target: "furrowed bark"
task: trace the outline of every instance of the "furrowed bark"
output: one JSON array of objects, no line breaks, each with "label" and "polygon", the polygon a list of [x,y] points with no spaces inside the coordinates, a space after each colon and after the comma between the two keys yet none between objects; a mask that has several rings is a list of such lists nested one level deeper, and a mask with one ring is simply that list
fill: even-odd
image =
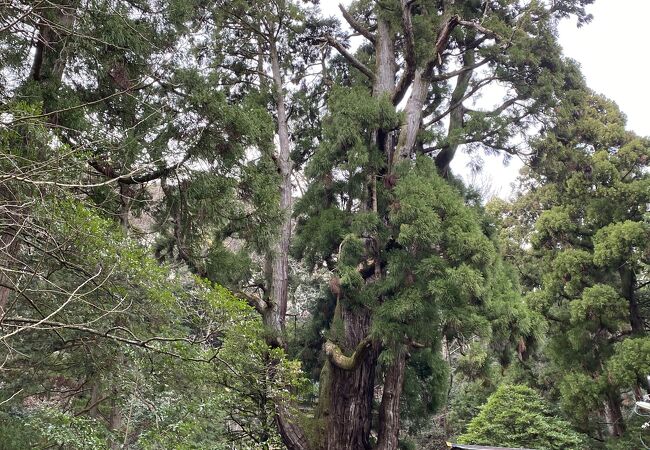
[{"label": "furrowed bark", "polygon": [[388,368],[385,374],[382,399],[379,414],[379,426],[378,441],[376,450],[392,450],[398,448],[398,440],[400,428],[400,413],[399,408],[404,379],[406,363],[406,350],[402,348]]},{"label": "furrowed bark", "polygon": [[[353,350],[362,351],[371,327],[371,314],[369,310],[360,306],[350,307],[338,304],[336,316],[343,328],[342,346],[344,350],[352,353],[352,364],[335,365],[336,358],[328,357],[322,382],[321,400],[324,404],[320,411],[324,414],[325,450],[365,450],[371,448],[370,437],[375,371],[379,349],[377,345],[371,345],[360,354]],[[396,70],[394,50],[394,38],[386,21],[378,20],[375,49],[376,59],[372,96],[377,97],[387,96],[392,97],[395,87],[395,76]],[[392,150],[388,130],[376,129],[373,133],[373,141],[386,157],[389,162]],[[377,214],[376,179],[378,174],[371,171],[368,173],[369,209]],[[375,274],[368,282],[381,275],[378,271],[380,264],[375,259]],[[376,259],[377,255],[368,255]]]},{"label": "furrowed bark", "polygon": [[284,443],[289,450],[309,450],[313,448],[307,439],[303,430],[285,405],[281,404],[276,405],[276,413],[275,418],[278,429]]},{"label": "furrowed bark", "polygon": [[388,94],[392,96],[395,85],[395,79],[396,67],[394,51],[394,41],[390,31],[389,24],[384,20],[379,20],[377,26],[376,62],[375,74],[375,78],[373,86],[373,96],[377,97]]},{"label": "furrowed bark", "polygon": [[378,349],[366,337],[372,321],[369,310],[356,308],[352,311],[342,307],[339,312],[344,328],[344,348],[356,350],[351,358],[343,356],[338,362],[350,362],[350,364],[335,364],[336,358],[328,357],[321,376],[321,393],[319,403],[319,419],[324,420],[325,450],[347,449],[352,450],[369,450],[372,409],[372,398],[374,390],[374,378]]}]

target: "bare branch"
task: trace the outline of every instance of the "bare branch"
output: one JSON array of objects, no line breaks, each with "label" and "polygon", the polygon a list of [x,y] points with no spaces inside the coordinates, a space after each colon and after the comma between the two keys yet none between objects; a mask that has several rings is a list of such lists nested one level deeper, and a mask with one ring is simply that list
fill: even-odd
[{"label": "bare branch", "polygon": [[4,319],[4,323],[26,324],[28,328],[32,328],[44,330],[53,329],[65,329],[83,332],[93,335],[114,340],[119,342],[153,351],[187,361],[204,362],[210,362],[216,359],[220,360],[217,354],[208,359],[192,358],[184,357],[179,354],[155,347],[151,345],[154,342],[184,342],[190,344],[198,343],[188,338],[175,338],[153,337],[143,340],[137,338],[131,339],[122,337],[110,332],[116,328],[114,328],[105,332],[81,325],[44,320],[33,319],[24,317],[9,317]]},{"label": "bare branch", "polygon": [[375,77],[374,73],[366,66],[353,55],[347,51],[347,49],[337,40],[333,36],[329,35],[325,35],[320,39],[326,42],[331,46],[335,48],[343,57],[347,59],[350,64],[356,68],[369,78],[372,81],[374,81]]},{"label": "bare branch", "polygon": [[337,5],[341,11],[344,18],[351,27],[360,34],[367,38],[371,43],[375,44],[376,40],[375,36],[349,13],[342,4]]}]

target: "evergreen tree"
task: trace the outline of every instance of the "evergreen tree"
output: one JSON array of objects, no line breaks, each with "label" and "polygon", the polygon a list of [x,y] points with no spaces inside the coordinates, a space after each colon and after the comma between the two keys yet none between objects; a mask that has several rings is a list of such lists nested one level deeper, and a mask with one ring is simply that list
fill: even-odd
[{"label": "evergreen tree", "polygon": [[[548,9],[538,4],[523,6],[508,2],[484,6],[474,2],[360,2],[342,10],[348,24],[367,41],[354,55],[341,40],[329,33],[319,39],[339,52],[328,73],[335,84],[328,94],[328,105],[318,149],[305,167],[311,185],[297,207],[298,231],[296,255],[311,262],[324,263],[332,271],[331,292],[337,299],[324,345],[327,358],[321,374],[316,428],[322,430],[314,446],[328,448],[370,448],[376,432],[376,449],[397,448],[400,425],[400,400],[412,354],[422,352],[427,369],[421,372],[432,392],[442,392],[438,349],[442,335],[449,339],[490,334],[484,310],[493,296],[503,298],[512,285],[498,283],[495,249],[457,193],[435,174],[449,175],[449,165],[458,147],[464,144],[514,152],[509,139],[519,130],[525,129],[534,118],[548,113],[565,85],[564,65],[554,35],[554,19],[574,13],[586,21],[582,1]],[[501,80],[509,89],[503,103],[491,110],[472,110],[464,103],[494,80]],[[374,406],[375,385],[381,385],[383,394]],[[379,412],[377,426],[372,425],[373,411]],[[434,156],[436,170],[425,158]],[[405,100],[403,112],[395,108]]]},{"label": "evergreen tree", "polygon": [[[348,27],[365,41],[353,52],[347,31],[312,8],[289,0],[216,2],[63,0],[45,3],[12,2],[0,34],[3,86],[0,175],[0,326],[7,348],[5,369],[21,372],[21,379],[0,379],[11,397],[4,414],[25,430],[25,442],[83,447],[98,441],[147,447],[239,445],[272,448],[282,442],[290,449],[396,449],[405,424],[415,430],[445,399],[450,361],[469,382],[494,390],[493,361],[505,369],[516,358],[524,364],[542,341],[551,375],[563,374],[558,393],[578,423],[605,403],[616,429],[621,391],[635,388],[646,370],[647,224],[647,142],[624,131],[622,118],[607,101],[584,93],[577,69],[563,59],[556,38],[556,21],[571,16],[584,24],[589,0],[555,2],[477,1],[358,1],[341,10]],[[527,192],[502,220],[512,234],[502,242],[522,277],[500,259],[494,224],[448,168],[459,147],[513,155],[519,151],[516,135],[541,126]],[[293,280],[289,257],[318,277],[327,272],[328,285],[314,306],[308,361],[319,378],[317,403],[306,401],[297,363],[286,360],[285,352],[294,348],[285,328]],[[484,87],[499,83],[505,98],[491,108],[474,106]],[[72,423],[73,434],[42,435],[47,423]],[[454,361],[441,345],[457,344],[466,355]],[[540,339],[543,315],[551,332],[547,343]],[[531,291],[525,304],[518,294],[520,282]],[[29,409],[29,401],[46,403],[55,408]],[[225,285],[250,305],[237,300],[218,285]]]},{"label": "evergreen tree", "polygon": [[482,406],[480,412],[469,424],[467,432],[459,438],[459,442],[478,445],[497,445],[505,447],[519,447],[534,448],[538,450],[578,450],[586,448],[582,437],[572,429],[568,422],[554,415],[539,394],[532,389],[522,385],[502,385],[489,398],[486,404]]},{"label": "evergreen tree", "polygon": [[514,203],[503,210],[508,246],[525,275],[530,291],[526,297],[529,305],[543,314],[549,324],[544,351],[549,364],[541,382],[558,393],[563,407],[576,425],[598,439],[603,431],[598,423],[606,423],[609,436],[621,436],[625,429],[625,415],[622,411],[622,393],[632,390],[638,398],[647,370],[647,356],[642,349],[647,343],[648,312],[646,303],[650,233],[647,212],[650,189],[648,174],[649,142],[625,130],[625,118],[611,101],[584,90],[572,91],[558,110],[553,125],[546,129],[534,145],[535,155],[523,181],[521,195]]},{"label": "evergreen tree", "polygon": [[[251,97],[242,98],[222,87],[233,78],[215,60],[207,64],[200,53],[200,40],[211,27],[205,23],[206,9],[189,2],[61,2],[42,4],[15,2],[4,11],[0,37],[4,76],[0,144],[2,153],[0,295],[4,366],[2,380],[8,429],[24,424],[26,438],[15,447],[58,444],[71,448],[90,445],[88,429],[112,446],[164,442],[171,429],[184,429],[173,436],[177,443],[225,443],[235,439],[247,446],[277,442],[270,405],[280,402],[295,366],[286,366],[282,354],[275,354],[276,376],[265,384],[268,353],[259,317],[221,288],[206,286],[173,264],[179,259],[203,276],[207,265],[199,256],[211,232],[221,241],[235,234],[257,237],[260,248],[277,221],[276,195],[267,185],[277,180],[270,153],[274,130],[266,106]],[[81,424],[82,435],[47,435],[48,424],[63,424]],[[157,232],[159,266],[136,239]],[[263,155],[254,160],[246,153],[253,146]],[[233,336],[246,336],[235,352]],[[248,383],[242,384],[242,373],[248,373]],[[232,405],[227,412],[220,405]]]}]

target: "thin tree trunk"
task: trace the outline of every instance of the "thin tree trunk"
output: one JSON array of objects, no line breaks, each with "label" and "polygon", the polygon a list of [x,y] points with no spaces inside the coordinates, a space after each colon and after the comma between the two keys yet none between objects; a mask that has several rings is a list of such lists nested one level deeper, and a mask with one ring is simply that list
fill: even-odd
[{"label": "thin tree trunk", "polygon": [[[451,162],[452,161],[459,146],[458,137],[464,125],[464,120],[465,108],[462,101],[467,91],[474,70],[469,69],[459,75],[454,90],[451,95],[450,104],[451,111],[449,115],[449,122],[447,138],[447,142],[435,158],[436,165],[440,173],[446,176]],[[464,68],[471,67],[475,61],[474,50],[471,49],[466,51],[463,57]]]},{"label": "thin tree trunk", "polygon": [[123,417],[119,406],[117,402],[118,388],[113,388],[112,396],[111,401],[111,408],[109,418],[109,428],[114,435],[110,442],[110,450],[116,450],[122,447],[119,441],[118,434],[122,427],[123,423]]},{"label": "thin tree trunk", "polygon": [[14,288],[12,279],[8,274],[6,270],[14,266],[14,262],[17,254],[20,248],[18,232],[20,228],[19,221],[20,216],[12,212],[12,205],[15,199],[8,186],[0,186],[0,318],[5,315],[10,295]]},{"label": "thin tree trunk", "polygon": [[[270,262],[271,268],[271,276],[270,297],[263,315],[263,320],[269,332],[269,345],[285,348],[284,332],[288,298],[288,259],[291,236],[292,194],[292,186],[291,182],[292,166],[287,115],[285,103],[284,85],[276,42],[271,38],[269,46],[274,91],[276,106],[279,148],[276,160],[278,171],[281,177],[280,186],[280,199],[279,206],[282,217],[279,237],[273,249]],[[296,419],[287,405],[279,404],[276,407],[276,422],[283,441],[289,450],[305,450],[311,448],[303,429]]]},{"label": "thin tree trunk", "polygon": [[633,334],[642,334],[644,331],[644,324],[639,307],[638,301],[635,296],[635,291],[636,277],[633,270],[627,266],[623,266],[619,271],[621,279],[622,293],[623,297],[628,301],[629,309],[629,319]]},{"label": "thin tree trunk", "polygon": [[279,150],[276,161],[281,178],[280,187],[280,209],[282,216],[282,221],[279,238],[273,250],[271,266],[271,293],[269,309],[266,315],[266,323],[280,340],[283,332],[288,300],[288,257],[291,235],[292,191],[291,180],[292,164],[290,156],[290,147],[287,115],[285,106],[284,87],[277,50],[275,42],[271,40],[270,47],[271,66],[274,85],[278,126]]}]

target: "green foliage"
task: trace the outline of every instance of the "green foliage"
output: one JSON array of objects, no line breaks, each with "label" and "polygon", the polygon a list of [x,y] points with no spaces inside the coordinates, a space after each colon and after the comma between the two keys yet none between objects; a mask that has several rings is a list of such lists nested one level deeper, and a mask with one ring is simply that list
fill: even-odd
[{"label": "green foliage", "polygon": [[13,411],[6,413],[1,413],[2,423],[0,427],[0,449],[7,450],[57,445],[61,447],[76,450],[93,450],[105,447],[108,433],[103,425],[96,420],[86,417],[77,417],[54,408],[45,406],[46,407],[37,407],[23,412]]},{"label": "green foliage", "polygon": [[628,339],[616,345],[615,353],[609,360],[607,364],[608,375],[617,386],[626,387],[632,386],[636,383],[642,386],[650,372],[650,338],[646,337]]},{"label": "green foliage", "polygon": [[[329,54],[336,38],[347,48],[347,33],[333,20],[298,2],[98,0],[55,0],[46,4],[17,1],[6,7],[7,25],[0,30],[0,287],[1,388],[9,400],[1,405],[0,442],[9,447],[99,448],[122,445],[137,448],[276,448],[282,445],[275,425],[278,406],[301,403],[299,423],[315,389],[305,378],[300,364],[279,350],[255,310],[227,290],[242,292],[259,310],[276,312],[270,277],[278,229],[285,211],[278,207],[282,181],[303,193],[293,212],[296,228],[288,286],[297,312],[291,354],[301,356],[314,380],[325,357],[319,348],[327,338],[349,353],[359,339],[372,339],[372,349],[364,354],[369,393],[398,355],[407,354],[401,410],[409,431],[416,432],[447,399],[458,431],[476,411],[458,400],[471,396],[482,401],[501,379],[532,379],[534,353],[543,351],[558,386],[547,387],[583,423],[604,397],[635,386],[647,366],[643,324],[647,314],[648,222],[648,142],[624,131],[624,118],[608,100],[581,92],[583,82],[575,65],[562,59],[556,36],[556,21],[569,15],[587,23],[590,0],[570,0],[549,8],[545,2],[440,2],[428,0],[408,4],[413,37],[399,2],[362,0],[349,5],[350,14],[379,38],[381,27],[390,41],[389,62],[379,60],[371,44],[360,45],[353,57]],[[512,138],[541,119],[543,126],[531,163],[529,189],[516,206],[500,205],[498,218],[484,213],[475,193],[467,192],[438,159],[452,158],[459,145],[516,154]],[[417,136],[405,159],[396,153],[410,123],[397,92],[387,94],[380,85],[417,69],[425,80],[414,130]],[[564,423],[540,421],[549,415],[539,398],[532,396],[541,444],[575,443]],[[508,93],[493,112],[465,107],[489,80],[498,80]],[[279,125],[288,125],[293,173],[285,174],[274,142]],[[443,50],[435,47],[443,22],[456,15],[466,22],[455,23]],[[442,358],[441,341],[461,351]],[[281,99],[288,111],[288,124],[279,124]],[[636,323],[629,318],[633,299],[639,300]],[[499,253],[516,256],[513,267],[500,259]],[[503,224],[512,235],[497,237],[495,230]],[[462,76],[444,75],[465,65]],[[466,26],[472,20],[493,31]],[[315,436],[322,422],[310,427]],[[329,293],[321,288],[331,278]]]},{"label": "green foliage", "polygon": [[491,395],[476,417],[469,423],[466,433],[459,437],[458,442],[479,445],[491,445],[509,447],[521,447],[534,448],[540,450],[578,450],[586,448],[584,438],[572,429],[568,422],[554,415],[539,394],[534,390],[522,385],[503,385],[498,388],[495,393]]},{"label": "green foliage", "polygon": [[613,103],[582,88],[570,92],[556,113],[555,124],[532,143],[538,153],[522,182],[520,197],[511,205],[501,205],[505,242],[509,249],[519,247],[510,253],[527,274],[525,279],[529,292],[525,297],[531,308],[543,314],[547,321],[547,338],[542,349],[548,378],[541,383],[556,396],[573,423],[594,436],[601,432],[595,418],[606,402],[621,435],[626,414],[617,412],[621,407],[620,393],[642,385],[643,371],[647,369],[642,354],[649,312],[643,300],[647,295],[648,257],[648,225],[645,210],[649,199],[647,162],[650,149],[649,142],[626,131],[624,117]]}]

